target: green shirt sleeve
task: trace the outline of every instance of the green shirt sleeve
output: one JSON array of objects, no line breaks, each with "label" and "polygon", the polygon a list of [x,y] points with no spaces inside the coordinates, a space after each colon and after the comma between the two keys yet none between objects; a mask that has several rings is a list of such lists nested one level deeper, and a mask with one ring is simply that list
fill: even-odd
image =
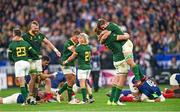
[{"label": "green shirt sleeve", "polygon": [[14,62],[13,57],[11,46],[11,43],[8,48],[8,57],[10,61]]},{"label": "green shirt sleeve", "polygon": [[33,49],[29,43],[27,43],[28,47],[28,51],[31,56],[33,56],[33,57],[38,59],[39,57],[39,56],[36,50]]},{"label": "green shirt sleeve", "polygon": [[76,53],[79,53],[81,50],[80,46],[78,45],[75,50]]}]

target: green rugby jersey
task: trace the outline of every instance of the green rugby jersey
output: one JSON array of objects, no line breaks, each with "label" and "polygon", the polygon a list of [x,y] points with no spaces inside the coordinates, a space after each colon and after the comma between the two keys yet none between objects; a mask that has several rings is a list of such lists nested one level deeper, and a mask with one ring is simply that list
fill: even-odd
[{"label": "green rugby jersey", "polygon": [[[117,35],[123,35],[124,34],[119,25],[118,25],[114,23],[110,22],[108,26],[106,28],[109,32],[110,30],[112,34],[113,33],[115,37],[115,33]],[[124,45],[127,40],[118,41],[122,44],[120,45]]]},{"label": "green rugby jersey", "polygon": [[120,27],[121,26],[116,25],[118,24],[112,23],[110,22],[106,29],[109,31],[111,31],[111,33],[108,38],[104,41],[105,46],[112,51],[113,55],[113,61],[118,62],[116,61],[120,61],[124,59],[124,56],[122,52],[122,47],[126,42],[127,40],[120,41],[116,40],[117,35],[122,35],[124,34]]},{"label": "green rugby jersey", "polygon": [[[68,59],[72,54],[72,53],[68,48],[71,46],[76,46],[75,42],[74,44],[70,39],[68,40],[64,43],[63,53],[62,56],[62,61],[64,61]],[[67,63],[65,66],[75,66],[75,61],[70,61],[72,62]]]},{"label": "green rugby jersey", "polygon": [[[38,54],[38,55],[42,55],[41,54],[42,43],[44,39],[45,38],[47,37],[43,34],[41,33],[39,33],[35,35],[31,34],[28,32],[26,33],[22,36],[25,41],[27,41]],[[33,60],[36,60],[40,58],[32,57]]]},{"label": "green rugby jersey", "polygon": [[27,60],[32,59],[29,57],[33,57],[31,56],[38,58],[38,53],[33,49],[29,43],[23,40],[19,40],[21,41],[12,41],[9,45],[8,52],[8,56],[11,61],[16,62],[22,60],[29,61]]},{"label": "green rugby jersey", "polygon": [[78,55],[77,54],[78,64],[78,69],[87,70],[91,69],[90,61],[91,59],[91,49],[89,45],[85,44],[79,44],[76,48],[76,50],[75,50]]},{"label": "green rugby jersey", "polygon": [[120,43],[122,42],[116,41],[116,36],[118,36],[111,33],[108,38],[104,41],[104,45],[109,49],[112,51],[113,55],[113,61],[115,62],[120,61],[124,59],[125,59],[124,56],[123,52],[122,51],[122,46],[125,44]]}]

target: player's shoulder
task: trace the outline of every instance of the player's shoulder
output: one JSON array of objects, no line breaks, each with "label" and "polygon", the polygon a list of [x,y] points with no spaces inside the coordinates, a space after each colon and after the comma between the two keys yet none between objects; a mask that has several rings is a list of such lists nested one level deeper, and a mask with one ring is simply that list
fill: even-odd
[{"label": "player's shoulder", "polygon": [[41,32],[39,32],[38,35],[44,37],[46,37],[45,34],[44,34]]}]

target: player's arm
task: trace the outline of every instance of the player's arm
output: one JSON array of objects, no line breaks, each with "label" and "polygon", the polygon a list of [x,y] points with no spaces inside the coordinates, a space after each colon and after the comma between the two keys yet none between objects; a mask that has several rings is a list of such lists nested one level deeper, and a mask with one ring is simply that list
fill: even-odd
[{"label": "player's arm", "polygon": [[108,37],[111,33],[111,31],[105,30],[103,31],[102,31],[98,37],[101,44],[102,43],[108,38]]},{"label": "player's arm", "polygon": [[126,40],[130,38],[130,35],[127,33],[122,34],[124,35],[117,35],[117,38],[116,39],[120,41],[122,40]]},{"label": "player's arm", "polygon": [[39,57],[37,51],[35,50],[30,46],[29,45],[28,50],[29,54],[33,56],[34,57],[40,58]]},{"label": "player's arm", "polygon": [[67,60],[63,62],[63,66],[64,65],[70,62],[76,58],[78,54],[77,52],[73,52],[73,53]]},{"label": "player's arm", "polygon": [[45,39],[44,37],[43,42],[46,44],[55,52],[58,57],[61,57],[61,54],[55,46],[46,38]]},{"label": "player's arm", "polygon": [[52,74],[44,73],[43,73],[40,75],[41,79],[52,78],[56,77]]},{"label": "player's arm", "polygon": [[75,47],[76,46],[72,45],[67,48],[67,49],[71,51],[71,52],[75,52]]},{"label": "player's arm", "polygon": [[11,48],[9,46],[8,51],[8,56],[9,60],[13,62],[14,60],[13,61],[13,56]]}]

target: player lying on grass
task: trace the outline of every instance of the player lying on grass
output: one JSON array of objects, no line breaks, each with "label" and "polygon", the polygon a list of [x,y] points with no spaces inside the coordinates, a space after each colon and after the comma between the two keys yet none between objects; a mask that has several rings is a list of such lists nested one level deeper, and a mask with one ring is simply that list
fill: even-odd
[{"label": "player lying on grass", "polygon": [[[0,99],[0,104],[24,104],[22,103],[26,102],[25,97],[20,93],[15,93],[11,95],[3,98],[1,96]],[[30,102],[30,100],[27,100],[27,103],[32,104],[30,103],[34,104],[39,103],[43,103],[47,102],[45,94],[47,94],[45,92],[41,91],[39,91],[36,97],[36,98],[35,102],[31,103],[33,102]]]},{"label": "player lying on grass", "polygon": [[[77,58],[78,62],[78,70],[77,75],[79,82],[80,80],[80,84],[83,100],[80,102],[83,104],[87,103],[88,101],[86,97],[87,92],[86,89],[88,84],[87,84],[86,80],[89,79],[90,72],[91,67],[90,63],[91,57],[91,50],[89,45],[87,44],[89,44],[88,35],[84,33],[80,33],[78,36],[78,40],[79,44],[76,48],[72,55],[66,60],[62,63],[65,65],[67,64],[76,58]],[[91,100],[93,97],[93,95],[91,94],[89,96]]]},{"label": "player lying on grass", "polygon": [[180,98],[180,73],[177,73],[173,74],[170,78],[170,89],[166,88],[164,89],[163,94],[166,98],[172,98],[173,97]]}]

